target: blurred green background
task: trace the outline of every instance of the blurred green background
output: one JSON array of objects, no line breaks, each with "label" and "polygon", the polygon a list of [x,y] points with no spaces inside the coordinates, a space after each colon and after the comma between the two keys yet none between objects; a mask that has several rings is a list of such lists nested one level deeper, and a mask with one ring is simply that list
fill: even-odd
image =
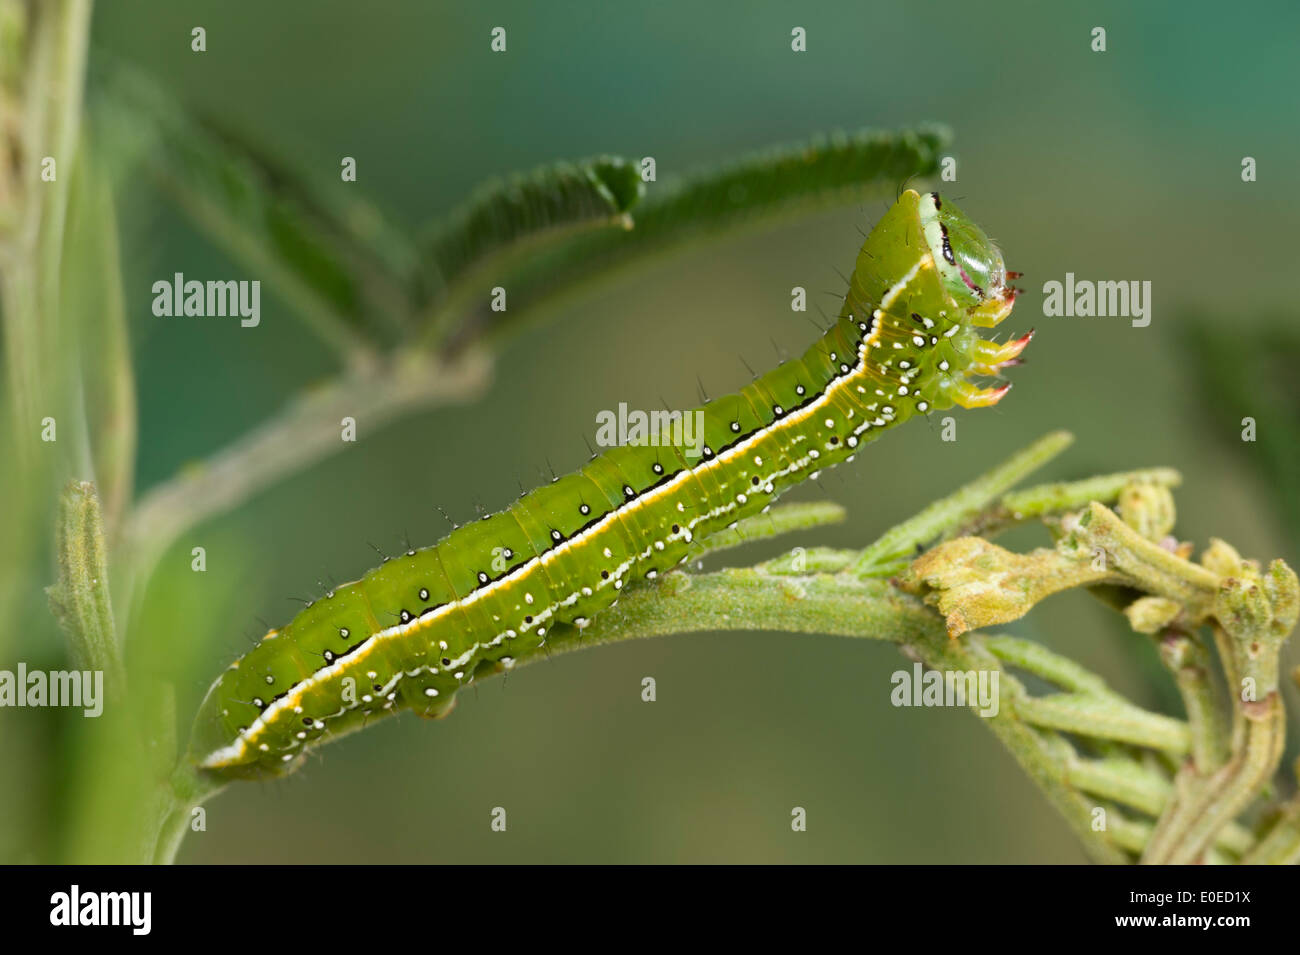
[{"label": "blurred green background", "polygon": [[[1294,120],[1300,9],[1289,3],[1251,5],[1093,3],[1085,14],[1060,5],[954,3],[538,4],[318,0],[269,4],[143,0],[98,6],[93,43],[162,79],[172,91],[328,178],[345,154],[359,159],[358,189],[410,229],[445,211],[485,177],[597,152],[656,156],[660,178],[831,128],[900,127],[934,119],[952,126],[959,181],[943,187],[999,241],[1026,289],[1006,330],[1039,330],[1011,394],[996,410],[960,414],[955,444],[922,421],[890,435],[795,499],[834,498],[851,510],[847,524],[725,556],[742,564],[796,544],[858,545],[1051,428],[1071,429],[1079,442],[1046,476],[1071,477],[1157,464],[1182,469],[1179,533],[1200,547],[1217,534],[1256,558],[1300,559],[1272,482],[1233,428],[1211,415],[1201,373],[1187,355],[1179,325],[1193,309],[1237,335],[1296,317],[1290,252],[1300,231],[1300,202],[1289,182],[1300,140]],[[1069,831],[990,734],[967,711],[892,708],[889,674],[910,665],[889,644],[773,634],[725,634],[642,641],[565,656],[466,692],[453,716],[438,724],[403,716],[323,749],[305,770],[283,782],[236,785],[207,805],[207,831],[187,837],[182,862],[774,861],[1023,863],[1084,861]],[[483,401],[409,418],[185,536],[151,582],[136,640],[161,649],[157,678],[176,682],[184,719],[219,669],[326,580],[354,579],[405,537],[427,544],[446,531],[435,505],[460,518],[507,503],[547,466],[577,467],[598,409],[693,404],[698,373],[712,394],[732,389],[775,361],[772,341],[794,353],[816,333],[788,307],[794,284],[833,313],[864,231],[884,209],[881,201],[665,256],[569,302],[555,318],[511,340]],[[122,197],[125,282],[140,394],[140,490],[233,439],[333,368],[332,359],[264,286],[261,327],[154,319],[149,286],[177,271],[202,278],[248,277],[143,185]],[[1151,646],[1084,594],[1066,594],[1014,627],[1096,670],[1140,704],[1180,712]],[[1151,281],[1154,321],[1145,329],[1118,318],[1044,318],[1042,283],[1077,278]],[[1263,399],[1251,413],[1274,436],[1294,411]],[[489,29],[507,27],[509,53],[490,54]],[[207,548],[208,573],[189,573],[193,545]],[[808,53],[790,52],[790,27],[807,28]],[[190,53],[189,30],[205,26],[209,52]],[[489,831],[492,807],[508,809],[509,833]],[[790,832],[791,806],[808,809],[808,832]],[[1258,159],[1259,182],[1241,182],[1242,156]],[[1108,52],[1090,51],[1092,27],[1107,28]],[[658,702],[640,701],[642,677],[658,680]],[[1294,731],[1300,699],[1287,688]]]}]

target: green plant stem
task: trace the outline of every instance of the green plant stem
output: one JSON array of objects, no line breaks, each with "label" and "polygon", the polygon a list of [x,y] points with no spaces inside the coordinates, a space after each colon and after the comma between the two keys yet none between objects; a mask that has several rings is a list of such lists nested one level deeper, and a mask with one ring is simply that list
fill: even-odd
[{"label": "green plant stem", "polygon": [[1198,773],[1208,774],[1225,762],[1228,755],[1227,725],[1223,717],[1219,698],[1211,679],[1209,659],[1204,647],[1188,634],[1170,630],[1161,640],[1161,655],[1167,667],[1173,674],[1183,702],[1192,736],[1191,754]]},{"label": "green plant stem", "polygon": [[798,530],[808,529],[842,522],[846,515],[844,508],[831,502],[809,502],[774,506],[770,511],[740,521],[735,527],[725,529],[693,547],[689,555],[689,560],[697,560],[705,556]]},{"label": "green plant stem", "polygon": [[99,501],[94,485],[88,482],[70,482],[60,500],[56,540],[59,575],[56,584],[49,589],[51,607],[68,637],[73,657],[79,667],[104,673],[106,699],[116,702],[122,698],[125,679],[114,621],[109,585],[105,540]]},{"label": "green plant stem", "polygon": [[1019,718],[1033,725],[1097,738],[1114,740],[1164,751],[1174,755],[1182,755],[1189,750],[1191,743],[1189,728],[1179,720],[1146,711],[1125,702],[1084,693],[1061,693],[1047,696],[1021,699],[1016,704]]},{"label": "green plant stem", "polygon": [[900,570],[915,556],[918,547],[940,538],[948,531],[969,521],[1005,491],[1064,451],[1075,440],[1069,432],[1059,431],[1044,436],[989,472],[950,495],[931,505],[914,517],[892,528],[862,552],[853,570],[863,576],[887,576]]},{"label": "green plant stem", "polygon": [[[55,351],[59,337],[58,290],[69,186],[76,163],[85,57],[91,11],[91,0],[49,0],[32,8],[19,134],[20,142],[9,147],[14,155],[23,156],[27,164],[15,185],[17,218],[0,237],[0,305],[4,320],[7,378],[20,464],[30,460],[42,409],[51,407],[50,370],[58,367]],[[46,155],[55,159],[56,178],[50,182],[41,181],[41,161]]]},{"label": "green plant stem", "polygon": [[1148,468],[1094,477],[1078,481],[1050,483],[1008,493],[994,504],[979,514],[969,523],[953,532],[952,536],[980,536],[987,539],[1024,522],[1078,509],[1092,502],[1110,503],[1116,500],[1124,488],[1133,483],[1151,483],[1166,487],[1177,487],[1181,482],[1181,475],[1175,470],[1167,468]]}]

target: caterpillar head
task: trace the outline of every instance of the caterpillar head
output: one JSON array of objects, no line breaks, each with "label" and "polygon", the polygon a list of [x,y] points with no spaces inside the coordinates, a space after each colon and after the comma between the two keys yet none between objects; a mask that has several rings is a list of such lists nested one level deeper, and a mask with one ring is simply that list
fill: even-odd
[{"label": "caterpillar head", "polygon": [[918,210],[921,227],[946,291],[958,303],[967,307],[981,307],[996,303],[1009,303],[1016,293],[1006,285],[1008,276],[1001,252],[982,230],[953,203],[932,191],[919,197]]}]

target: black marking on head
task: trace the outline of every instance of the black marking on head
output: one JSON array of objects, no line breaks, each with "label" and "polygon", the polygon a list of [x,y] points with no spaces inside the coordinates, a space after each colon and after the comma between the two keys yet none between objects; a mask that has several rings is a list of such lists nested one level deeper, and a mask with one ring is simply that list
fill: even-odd
[{"label": "black marking on head", "polygon": [[936,210],[942,209],[942,206],[939,194],[936,192],[931,192],[930,196],[935,206]]},{"label": "black marking on head", "polygon": [[956,266],[955,260],[946,226],[941,221],[940,225],[942,240],[942,253],[945,260],[950,264]]}]

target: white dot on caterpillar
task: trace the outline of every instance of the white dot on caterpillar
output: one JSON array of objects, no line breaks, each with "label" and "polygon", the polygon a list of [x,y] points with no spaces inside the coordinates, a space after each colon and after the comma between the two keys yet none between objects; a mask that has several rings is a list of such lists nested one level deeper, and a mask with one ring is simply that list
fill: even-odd
[{"label": "white dot on caterpillar", "polygon": [[265,682],[269,685],[274,685],[274,677],[269,674],[265,678]]},{"label": "white dot on caterpillar", "polygon": [[945,371],[949,370],[950,366],[948,360],[942,360],[938,366],[940,370]]},{"label": "white dot on caterpillar", "polygon": [[612,554],[611,549],[607,547],[603,549],[603,556],[607,558],[611,558]]},{"label": "white dot on caterpillar", "polygon": [[439,696],[439,691],[436,689],[431,687],[425,689],[424,692],[425,696],[431,698]]},{"label": "white dot on caterpillar", "polygon": [[419,599],[423,601],[427,601],[429,597],[429,591],[425,588],[421,588],[419,592]]},{"label": "white dot on caterpillar", "polygon": [[259,746],[259,750],[263,752],[269,752],[269,745],[265,743],[261,743]]},{"label": "white dot on caterpillar", "polygon": [[912,341],[915,346],[922,347],[926,344],[926,339],[922,336],[916,335],[912,337]]},{"label": "white dot on caterpillar", "polygon": [[951,337],[959,332],[961,328],[961,324],[956,324],[950,329],[944,333],[944,337]]},{"label": "white dot on caterpillar", "polygon": [[898,394],[904,396],[910,393],[907,385],[903,385],[898,388]]},{"label": "white dot on caterpillar", "polygon": [[733,421],[730,426],[733,433],[737,433],[741,430],[741,426],[739,421]]},{"label": "white dot on caterpillar", "polygon": [[834,422],[832,418],[828,418],[824,420],[825,427],[829,429],[834,427]]},{"label": "white dot on caterpillar", "polygon": [[850,436],[846,443],[848,447],[852,448],[857,446],[859,442],[857,436]]},{"label": "white dot on caterpillar", "polygon": [[453,675],[455,679],[460,680],[464,677],[464,671],[456,671]]},{"label": "white dot on caterpillar", "polygon": [[805,388],[801,385],[797,385],[795,389],[797,395],[801,396],[805,394]]},{"label": "white dot on caterpillar", "polygon": [[261,708],[264,704],[263,700],[259,697],[254,697],[252,702],[255,707]]},{"label": "white dot on caterpillar", "polygon": [[652,467],[653,472],[658,475],[662,475],[664,472],[662,465],[656,462]]},{"label": "white dot on caterpillar", "polygon": [[530,593],[525,593],[524,598],[526,603],[530,605],[534,603],[534,596]]},{"label": "white dot on caterpillar", "polygon": [[581,514],[586,515],[590,513],[590,507],[584,503],[580,505],[579,510]]},{"label": "white dot on caterpillar", "polygon": [[928,402],[924,401],[918,401],[916,406],[919,412],[923,412],[927,411],[929,407]]},{"label": "white dot on caterpillar", "polygon": [[763,460],[760,456],[756,456],[754,459],[755,466],[759,467],[763,467]]},{"label": "white dot on caterpillar", "polygon": [[489,582],[489,575],[485,572],[480,571],[477,575],[478,580],[480,584],[485,584]]}]

